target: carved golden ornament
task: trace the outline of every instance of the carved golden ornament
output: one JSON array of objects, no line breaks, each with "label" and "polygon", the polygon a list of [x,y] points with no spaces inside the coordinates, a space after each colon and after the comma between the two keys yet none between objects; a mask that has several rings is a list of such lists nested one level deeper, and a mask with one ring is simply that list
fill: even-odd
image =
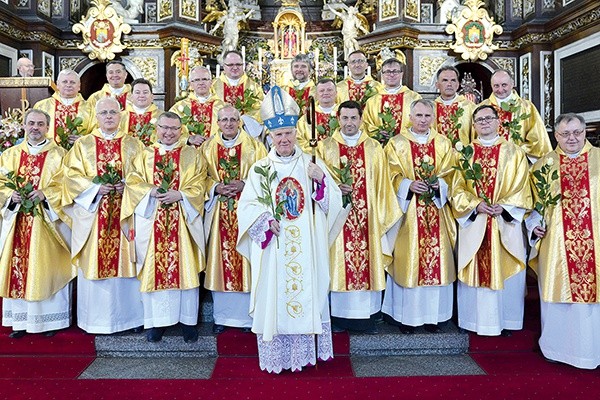
[{"label": "carved golden ornament", "polygon": [[515,67],[516,59],[512,58],[502,58],[498,57],[498,58],[495,57],[490,59],[493,63],[497,65],[498,67],[507,71],[514,77],[515,75]]},{"label": "carved golden ornament", "polygon": [[149,81],[152,85],[154,87],[158,84],[158,62],[156,58],[148,57],[131,57],[130,59],[133,64],[139,69],[143,77]]},{"label": "carved golden ornament", "polygon": [[408,0],[406,1],[405,10],[405,17],[413,19],[417,21],[421,20],[420,19],[420,8],[419,1],[415,0]]},{"label": "carved golden ornament", "polygon": [[420,58],[419,63],[419,84],[423,86],[430,84],[432,82],[433,78],[439,69],[444,63],[448,58],[440,56],[438,57],[425,56]]},{"label": "carved golden ornament", "polygon": [[492,43],[494,33],[501,34],[503,30],[501,26],[497,25],[489,16],[487,10],[483,9],[484,2],[480,0],[467,0],[465,3],[466,8],[461,11],[458,19],[446,27],[446,32],[450,34],[455,34],[455,43],[451,44],[450,48],[461,55],[464,60],[478,61],[478,59],[485,60],[498,46]]},{"label": "carved golden ornament", "polygon": [[123,18],[117,15],[116,11],[111,5],[111,0],[92,0],[92,5],[85,16],[81,19],[80,23],[74,25],[72,31],[77,34],[82,32],[83,43],[78,44],[78,48],[88,55],[91,60],[97,59],[103,61],[114,59],[116,53],[122,52],[127,46],[121,43],[121,35],[126,34],[131,32],[131,26],[123,22]]},{"label": "carved golden ornament", "polygon": [[159,0],[158,5],[159,13],[158,17],[158,21],[161,21],[168,18],[172,18],[173,16],[173,5],[172,0]]}]

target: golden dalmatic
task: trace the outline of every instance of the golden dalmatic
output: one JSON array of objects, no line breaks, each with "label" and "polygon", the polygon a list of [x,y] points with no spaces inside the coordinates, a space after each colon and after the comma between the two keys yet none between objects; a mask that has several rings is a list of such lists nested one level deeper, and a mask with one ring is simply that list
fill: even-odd
[{"label": "golden dalmatic", "polygon": [[[436,98],[434,112],[435,123],[437,132],[447,137],[454,144],[459,141],[466,145],[471,142],[471,129],[472,113],[477,106],[464,96],[459,95],[451,104],[447,105],[442,101],[441,97]],[[460,117],[458,115],[462,113]]]},{"label": "golden dalmatic", "polygon": [[345,101],[350,100],[363,104],[363,99],[368,89],[371,88],[378,93],[383,89],[383,85],[379,82],[375,80],[369,75],[365,75],[362,81],[358,82],[350,77],[350,76],[336,84],[337,92],[337,98],[336,102],[340,104]]},{"label": "golden dalmatic", "polygon": [[[455,225],[448,204],[438,208],[432,200],[426,200],[424,196],[413,194],[409,201],[394,247],[394,263],[387,269],[396,283],[405,288],[414,288],[420,286],[446,286],[455,280],[453,249],[456,241]],[[428,157],[433,168],[432,175],[442,178],[451,176],[453,161],[453,154],[450,141],[438,133],[430,132],[427,143],[419,144],[408,130],[392,139],[385,148],[389,161],[394,192],[397,193],[404,179],[415,180],[423,180],[422,162]]]},{"label": "golden dalmatic", "polygon": [[[92,212],[78,205],[71,206],[69,214],[73,219],[72,262],[81,268],[86,279],[91,280],[118,277],[135,277],[135,270],[130,261],[129,244],[120,227],[120,219],[122,195],[115,191],[101,197],[96,211]],[[132,159],[144,149],[140,141],[126,134],[124,130],[119,131],[114,139],[105,139],[99,130],[94,130],[91,134],[76,141],[73,147],[65,157],[65,182],[63,188],[63,202],[65,206],[73,204],[76,198],[91,187],[95,177],[103,174],[110,168],[115,170],[124,178],[130,170]]]},{"label": "golden dalmatic", "polygon": [[[158,143],[148,147],[136,157],[133,166],[133,171],[127,178],[120,223],[126,231],[133,227],[131,217],[135,217],[135,235],[137,262],[141,267],[138,274],[142,292],[151,292],[163,290],[185,290],[199,287],[199,274],[204,268],[204,239],[202,221],[206,175],[206,161],[192,146],[182,145],[180,141],[172,150],[166,151],[162,145]],[[185,202],[177,202],[166,205],[155,201],[147,215],[135,209],[147,198],[153,188],[160,187],[162,182],[168,182],[168,190],[178,190],[185,198]]]},{"label": "golden dalmatic", "polygon": [[[204,126],[204,136],[209,137],[214,136],[218,131],[217,118],[218,120],[218,112],[226,104],[212,93],[204,102],[200,100],[195,93],[190,93],[188,97],[179,101],[173,105],[169,111],[174,112],[183,118],[185,115],[184,111],[187,106],[195,122],[202,123]],[[187,138],[189,134],[188,126],[184,126],[182,137]]]},{"label": "golden dalmatic", "polygon": [[84,100],[81,94],[77,94],[72,104],[68,105],[62,102],[57,91],[50,97],[36,103],[33,108],[45,111],[51,118],[47,135],[48,138],[53,139],[58,143],[60,140],[56,134],[56,128],[61,127],[66,128],[66,119],[68,115],[72,120],[77,117],[81,117],[83,121],[81,129],[82,134],[88,134],[92,129],[93,123],[91,118],[92,110],[88,103]]},{"label": "golden dalmatic", "polygon": [[230,84],[225,74],[221,74],[218,78],[214,80],[212,85],[211,90],[217,97],[225,103],[235,106],[237,101],[245,101],[246,91],[249,91],[255,95],[258,99],[253,105],[252,110],[248,110],[245,112],[239,111],[243,114],[245,113],[252,117],[260,122],[260,107],[261,103],[264,98],[264,94],[260,86],[245,74],[240,78],[238,84],[234,86]]},{"label": "golden dalmatic", "polygon": [[144,132],[143,127],[148,125],[156,121],[161,112],[161,111],[155,104],[151,104],[145,112],[141,114],[137,114],[131,103],[128,103],[124,113],[124,117],[121,122],[129,134],[137,138],[146,146],[150,145],[156,141],[156,136],[153,130],[148,130]]},{"label": "golden dalmatic", "polygon": [[[56,228],[60,221],[52,221],[41,203],[37,209],[42,215],[35,216],[7,209],[3,210],[3,222],[1,239],[0,276],[0,297],[33,301],[39,301],[47,299],[64,287],[67,283],[75,277],[75,270],[71,265],[68,244]],[[42,190],[50,206],[56,210],[60,205],[60,192],[51,188],[52,177],[60,171],[62,158],[66,152],[52,141],[48,141],[39,153],[31,154],[25,142],[6,150],[0,158],[0,168],[13,172],[33,185],[33,190]],[[8,182],[5,175],[0,175],[0,203],[5,204],[12,195],[13,191],[4,185]]]},{"label": "golden dalmatic", "polygon": [[[505,222],[502,216],[494,218],[480,213],[468,229],[462,227],[459,232],[459,255],[458,276],[461,281],[471,287],[484,287],[494,290],[503,289],[505,280],[523,270],[525,266],[525,253],[524,240],[520,224]],[[532,208],[531,190],[528,179],[528,162],[524,152],[517,146],[499,137],[492,146],[483,146],[477,138],[472,144],[474,151],[473,162],[479,163],[482,167],[484,177],[475,190],[471,181],[466,181],[462,173],[455,173],[452,188],[453,211],[456,218],[462,218],[472,213],[483,200],[479,195],[484,192],[493,204],[512,206],[527,210]]]},{"label": "golden dalmatic", "polygon": [[[600,278],[600,259],[594,250],[600,246],[600,233],[597,228],[598,213],[600,209],[600,195],[598,183],[598,171],[600,171],[600,152],[587,141],[578,157],[571,158],[558,148],[541,159],[534,165],[533,171],[538,170],[551,159],[553,167],[559,174],[559,179],[551,182],[551,195],[561,194],[561,198],[557,206],[550,206],[546,212],[547,231],[545,237],[536,243],[531,256],[530,264],[540,278],[541,295],[544,302],[557,303],[599,303],[598,282]],[[534,195],[538,196],[533,182]]]},{"label": "golden dalmatic", "polygon": [[[372,139],[365,133],[361,133],[356,146],[348,146],[337,130],[332,137],[319,143],[317,151],[319,156],[326,164],[337,185],[341,184],[340,175],[333,167],[342,169],[347,165],[351,173],[352,183],[351,203],[344,208],[347,215],[342,232],[336,239],[330,251],[330,260],[331,290],[338,292],[370,290],[380,291],[385,289],[385,269],[392,261],[392,244],[388,243],[385,235],[402,215],[392,188],[386,156],[379,143]],[[347,161],[342,164],[341,159]]]},{"label": "golden dalmatic", "polygon": [[130,84],[125,84],[121,93],[117,95],[114,95],[109,84],[104,84],[102,89],[90,95],[87,101],[88,101],[92,110],[94,109],[97,102],[101,99],[105,97],[113,97],[119,102],[121,110],[125,110],[127,103],[130,98],[131,94],[131,88]]},{"label": "golden dalmatic", "polygon": [[[238,233],[238,226],[237,209],[240,192],[233,199],[220,198],[214,207],[206,215],[206,224],[211,227],[208,242],[205,288],[212,291],[227,292],[249,292],[251,283],[249,261],[241,256],[236,249]],[[246,179],[251,166],[258,160],[266,157],[267,153],[264,145],[251,137],[245,131],[240,131],[232,148],[226,148],[220,133],[203,145],[202,150],[208,164],[208,179],[207,188],[222,182]]]}]

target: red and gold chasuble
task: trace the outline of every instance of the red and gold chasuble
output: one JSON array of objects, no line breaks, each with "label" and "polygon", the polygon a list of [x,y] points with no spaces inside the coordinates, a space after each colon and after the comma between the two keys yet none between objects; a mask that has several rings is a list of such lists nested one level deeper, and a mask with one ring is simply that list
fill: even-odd
[{"label": "red and gold chasuble", "polygon": [[460,140],[459,134],[459,130],[455,127],[450,117],[453,116],[457,113],[459,106],[458,102],[455,102],[449,105],[446,105],[442,103],[436,103],[437,110],[437,131],[451,140],[453,144]]},{"label": "red and gold chasuble", "polygon": [[124,92],[119,95],[113,95],[112,93],[108,92],[107,92],[104,94],[108,97],[114,97],[119,103],[122,111],[126,109],[127,94],[129,93],[125,92]]},{"label": "red and gold chasuble", "polygon": [[[310,93],[310,88],[306,87],[303,89],[296,90],[296,89],[292,87],[288,87],[288,92],[296,102],[300,105],[302,102],[303,106],[300,111],[300,115],[303,115],[305,109],[309,101]],[[301,100],[303,101],[298,101]]]},{"label": "red and gold chasuble", "polygon": [[[440,236],[440,221],[438,209],[432,201],[428,203],[423,196],[417,195],[416,206],[416,210],[419,250],[419,263],[418,286],[431,286],[440,285],[441,279]],[[428,156],[433,162],[429,163],[435,167],[435,143],[433,140],[428,143],[422,144],[410,141],[411,149],[411,155],[416,179],[422,178],[426,178],[421,171],[421,163],[425,155]]]},{"label": "red and gold chasuble", "polygon": [[396,122],[395,131],[394,135],[400,134],[402,126],[403,102],[404,93],[400,93],[396,94],[382,94],[380,112],[387,112],[386,107],[390,107],[389,108]]},{"label": "red and gold chasuble", "polygon": [[[225,291],[243,291],[243,259],[236,249],[236,245],[238,233],[238,227],[237,208],[241,192],[236,194],[234,201],[218,201],[219,211],[219,227],[220,245],[221,249],[224,286]],[[219,161],[217,171],[221,181],[226,182],[239,179],[242,144],[239,144],[231,148],[227,148],[219,144],[217,146],[217,156]]]},{"label": "red and gold chasuble", "polygon": [[[497,175],[498,162],[501,145],[497,144],[489,147],[484,146],[474,143],[474,162],[478,163],[482,166],[483,176],[480,190],[490,199],[494,199],[495,186]],[[492,241],[491,235],[492,229],[492,217],[487,217],[486,228],[483,240],[475,258],[477,267],[479,287],[490,287],[491,283],[492,249],[491,245]]]},{"label": "red and gold chasuble", "polygon": [[334,132],[331,132],[330,119],[335,118],[335,117],[331,115],[326,113],[322,113],[317,111],[316,116],[317,126],[321,126],[325,129],[323,133],[319,133],[317,130],[317,140],[320,141],[325,139],[331,136]]},{"label": "red and gold chasuble", "polygon": [[355,83],[349,79],[347,82],[349,100],[360,102],[360,100],[364,97],[366,90],[369,81],[364,82],[360,83]]},{"label": "red and gold chasuble", "polygon": [[66,128],[66,120],[67,116],[74,120],[77,116],[79,101],[71,105],[66,105],[58,101],[55,101],[54,128],[54,132],[55,138],[58,144],[57,131],[58,127]]},{"label": "red and gold chasuble", "polygon": [[[230,86],[226,83],[224,83],[224,97],[223,101],[230,104],[235,106],[237,100],[243,102],[244,98],[244,85],[242,84],[235,86]],[[239,112],[243,113],[242,111]]]},{"label": "red and gold chasuble", "polygon": [[[31,214],[18,213],[16,219],[10,270],[10,277],[9,288],[10,298],[17,299],[21,299],[25,298],[26,286],[29,261],[29,251],[31,242],[31,232],[34,220],[34,216]],[[47,152],[43,152],[36,155],[30,155],[22,150],[17,175],[25,178],[25,182],[30,182],[33,186],[33,190],[38,190],[41,175],[47,154]]]},{"label": "red and gold chasuble", "polygon": [[138,136],[137,131],[143,126],[150,124],[152,117],[152,112],[148,111],[143,114],[138,114],[134,112],[129,112],[129,120],[128,133],[133,136],[139,138],[145,146],[150,145],[152,138],[148,135],[144,135],[144,137]]},{"label": "red and gold chasuble", "polygon": [[512,121],[513,116],[511,112],[502,110],[500,107],[495,107],[498,113],[499,121],[499,136],[505,139],[510,142],[514,142],[510,137],[510,129],[502,123],[507,123]]},{"label": "red and gold chasuble", "polygon": [[364,146],[364,142],[355,147],[351,147],[340,143],[339,148],[340,159],[344,155],[350,164],[350,168],[353,180],[352,203],[352,208],[344,225],[343,229],[346,290],[370,290],[370,270],[368,218],[368,203]]},{"label": "red and gold chasuble", "polygon": [[588,152],[572,159],[565,155],[560,155],[560,175],[562,214],[565,249],[572,301],[578,303],[595,303],[597,298],[596,266],[591,206]]},{"label": "red and gold chasuble", "polygon": [[[191,102],[191,114],[197,122],[204,124],[204,132],[206,137],[210,137],[211,131],[212,118],[214,101],[204,103],[200,103],[199,101],[192,99]],[[235,103],[230,104],[236,104]]]},{"label": "red and gold chasuble", "polygon": [[[179,225],[180,213],[178,203],[173,203],[168,205],[159,205],[153,226],[154,232],[154,251],[155,259],[154,278],[155,285],[154,290],[180,289],[180,256]],[[157,165],[161,164],[166,165],[172,160],[174,170],[171,176],[166,178],[170,181],[169,189],[174,190],[179,189],[180,179],[179,169],[181,148],[175,149],[161,156],[157,147],[154,151],[154,156],[153,185],[160,186],[163,180],[165,173]]]},{"label": "red and gold chasuble", "polygon": [[[121,233],[119,217],[121,212],[122,193],[112,192],[102,197],[98,213],[98,279],[112,278],[118,276]],[[121,158],[121,148],[122,138],[107,140],[99,137],[95,137],[96,145],[96,157],[97,175],[100,176],[107,172],[107,166],[111,161],[114,165],[114,169],[122,176],[123,162]]]}]

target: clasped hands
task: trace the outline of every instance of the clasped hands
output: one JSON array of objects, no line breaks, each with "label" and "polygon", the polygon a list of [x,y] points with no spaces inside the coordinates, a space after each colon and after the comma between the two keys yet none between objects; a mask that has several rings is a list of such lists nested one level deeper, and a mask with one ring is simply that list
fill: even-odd
[{"label": "clasped hands", "polygon": [[489,215],[493,217],[496,217],[502,214],[503,210],[502,206],[497,204],[491,205],[489,205],[483,201],[481,202],[480,202],[476,208],[477,212]]},{"label": "clasped hands", "polygon": [[[40,190],[34,190],[28,195],[28,199],[34,201],[35,203],[36,199],[39,202],[44,201],[46,198],[42,191]],[[21,196],[18,192],[14,191],[11,196],[11,202],[20,204],[23,200]]]},{"label": "clasped hands", "polygon": [[150,191],[150,196],[155,198],[164,204],[171,204],[182,200],[182,196],[180,192],[175,190],[168,190],[164,193],[157,192],[159,188],[155,187]]},{"label": "clasped hands", "polygon": [[240,180],[233,180],[228,184],[220,183],[216,186],[215,191],[216,193],[226,197],[233,197],[243,190],[245,183]]},{"label": "clasped hands", "polygon": [[419,195],[423,194],[431,189],[435,191],[439,190],[439,180],[432,184],[429,184],[424,181],[420,180],[416,180],[410,183],[409,190],[412,192]]}]

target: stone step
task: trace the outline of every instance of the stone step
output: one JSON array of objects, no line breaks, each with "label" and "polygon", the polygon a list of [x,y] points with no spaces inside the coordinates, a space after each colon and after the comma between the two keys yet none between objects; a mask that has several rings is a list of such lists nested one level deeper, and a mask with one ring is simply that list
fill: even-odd
[{"label": "stone step", "polygon": [[[469,344],[468,334],[459,332],[456,326],[451,321],[440,325],[442,332],[433,334],[425,332],[422,328],[417,328],[414,334],[407,335],[400,333],[397,327],[386,324],[379,325],[379,335],[349,334],[350,356],[387,356],[410,355],[444,355],[461,354],[467,352]],[[196,343],[188,344],[184,343],[179,326],[168,328],[161,342],[155,343],[147,342],[145,334],[137,334],[129,333],[110,335],[98,335],[95,340],[96,350],[99,357],[134,357],[179,358],[183,357],[210,358],[217,357],[217,336],[212,334],[212,323],[203,322],[198,325],[199,339]]]},{"label": "stone step", "polygon": [[379,331],[378,335],[356,334],[350,334],[350,355],[355,356],[389,356],[412,355],[449,355],[467,353],[469,346],[469,337],[467,333],[460,331],[452,321],[438,324],[442,332],[438,333],[429,333],[422,327],[416,328],[413,334],[402,334],[396,326],[383,323],[378,326]]}]

